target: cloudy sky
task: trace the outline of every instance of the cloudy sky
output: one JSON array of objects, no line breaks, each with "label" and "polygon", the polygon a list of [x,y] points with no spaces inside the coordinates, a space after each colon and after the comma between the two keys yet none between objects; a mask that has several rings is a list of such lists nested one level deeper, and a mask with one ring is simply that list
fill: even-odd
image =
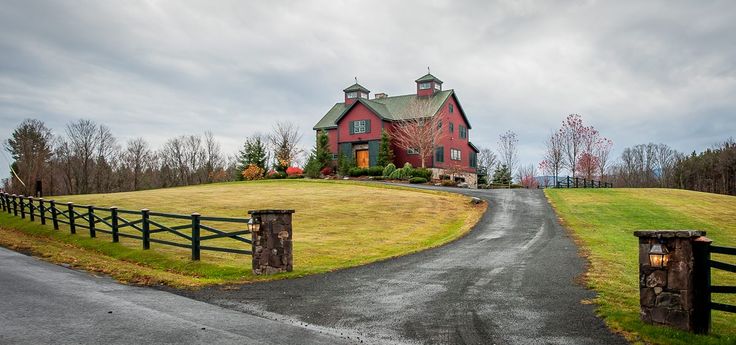
[{"label": "cloudy sky", "polygon": [[331,106],[342,99],[342,91],[355,77],[373,93],[406,94],[416,91],[414,81],[431,66],[432,73],[444,81],[444,89],[454,88],[472,124],[471,140],[479,146],[495,148],[499,134],[509,129],[519,134],[521,163],[537,163],[541,158],[544,137],[570,113],[577,113],[615,142],[616,155],[626,146],[652,141],[663,142],[685,152],[703,149],[734,134],[736,127],[736,2],[624,1],[399,1],[58,1],[0,1],[0,138],[5,139],[24,117],[43,120],[59,135],[67,123],[84,117],[109,126],[121,142],[140,135],[157,147],[170,137],[212,131],[228,153],[235,153],[247,135],[268,131],[276,120],[296,121],[304,133],[303,147],[312,146],[312,127]]}]

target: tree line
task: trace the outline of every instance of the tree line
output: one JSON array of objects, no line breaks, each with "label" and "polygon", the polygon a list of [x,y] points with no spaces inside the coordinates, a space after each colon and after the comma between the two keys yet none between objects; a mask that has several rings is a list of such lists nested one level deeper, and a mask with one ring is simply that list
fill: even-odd
[{"label": "tree line", "polygon": [[648,187],[675,188],[722,194],[736,195],[736,142],[731,138],[699,153],[693,152],[688,155],[679,152],[665,144],[650,143],[637,145],[624,149],[618,163],[612,167],[610,174],[616,186],[621,187]]}]

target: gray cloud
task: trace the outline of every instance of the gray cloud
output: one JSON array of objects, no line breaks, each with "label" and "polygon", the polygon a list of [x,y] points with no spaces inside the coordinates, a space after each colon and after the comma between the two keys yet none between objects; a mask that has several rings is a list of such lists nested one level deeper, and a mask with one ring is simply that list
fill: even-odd
[{"label": "gray cloud", "polygon": [[85,117],[110,126],[121,140],[142,135],[156,145],[175,135],[212,130],[229,153],[235,152],[247,134],[267,131],[276,119],[296,121],[305,133],[304,146],[311,146],[311,127],[342,96],[340,91],[356,77],[372,91],[395,95],[414,92],[414,81],[431,65],[433,73],[445,81],[445,88],[455,88],[473,125],[471,140],[481,146],[495,146],[498,135],[510,128],[520,135],[522,163],[538,162],[544,137],[570,113],[578,113],[614,141],[617,149],[642,142],[663,141],[682,151],[700,150],[733,134],[736,124],[736,46],[734,38],[736,5],[731,2],[613,2],[579,1],[539,2],[374,1],[361,3],[328,1],[240,2],[171,1],[167,2],[76,2],[4,1],[0,9],[0,137],[6,138],[18,122],[27,117],[37,117],[62,134],[64,123]]}]

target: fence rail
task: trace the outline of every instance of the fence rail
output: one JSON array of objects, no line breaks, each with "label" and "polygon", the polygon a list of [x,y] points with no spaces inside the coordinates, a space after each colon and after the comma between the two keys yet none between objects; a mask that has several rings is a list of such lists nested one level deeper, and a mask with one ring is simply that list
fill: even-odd
[{"label": "fence rail", "polygon": [[[3,212],[35,222],[36,218],[44,226],[50,221],[54,230],[60,230],[59,224],[67,225],[71,234],[76,234],[78,229],[85,229],[91,238],[97,237],[97,233],[103,233],[111,236],[112,242],[117,243],[121,237],[140,240],[143,250],[149,250],[152,243],[191,249],[191,260],[200,260],[201,251],[210,251],[249,255],[253,254],[252,239],[241,236],[252,234],[249,229],[232,230],[228,231],[216,228],[214,223],[235,224],[248,226],[252,218],[208,217],[195,213],[188,215],[155,212],[145,209],[139,211],[119,209],[115,207],[104,208],[91,205],[81,205],[70,202],[61,204],[56,201],[5,193],[0,193],[0,207]],[[239,247],[223,247],[214,245],[202,245],[202,241],[216,241],[230,240]],[[170,234],[168,238],[151,237],[158,234]],[[173,226],[174,222],[181,223]]]},{"label": "fence rail", "polygon": [[613,183],[596,180],[574,177],[567,176],[566,178],[561,179],[557,179],[555,186],[557,188],[613,188]]},{"label": "fence rail", "polygon": [[[708,266],[708,270],[713,269],[717,269],[733,273],[736,273],[736,265],[731,264],[710,259],[708,256],[707,262]],[[732,294],[736,293],[736,286],[728,286],[710,285],[710,279],[707,280],[709,285],[707,294],[710,300],[710,293],[728,294]],[[711,298],[709,305],[711,310],[715,310],[732,313],[736,313],[736,306],[713,302]],[[716,253],[726,255],[732,255],[736,256],[736,248],[724,247],[711,245],[709,249],[711,253]]]}]

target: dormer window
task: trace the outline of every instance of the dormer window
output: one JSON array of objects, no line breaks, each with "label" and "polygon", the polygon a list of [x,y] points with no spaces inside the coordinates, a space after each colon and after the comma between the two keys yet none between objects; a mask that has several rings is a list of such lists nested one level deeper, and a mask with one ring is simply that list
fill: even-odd
[{"label": "dormer window", "polygon": [[367,99],[368,98],[368,94],[363,92],[359,92],[359,98]]},{"label": "dormer window", "polygon": [[434,86],[435,90],[440,90],[441,92],[441,84],[437,83],[435,83]]},{"label": "dormer window", "polygon": [[358,97],[358,93],[356,92],[351,92],[347,93],[347,98],[352,99],[354,99]]},{"label": "dormer window", "polygon": [[419,89],[422,90],[430,89],[431,87],[431,83],[427,83],[429,82],[425,83],[420,83],[419,85]]}]

